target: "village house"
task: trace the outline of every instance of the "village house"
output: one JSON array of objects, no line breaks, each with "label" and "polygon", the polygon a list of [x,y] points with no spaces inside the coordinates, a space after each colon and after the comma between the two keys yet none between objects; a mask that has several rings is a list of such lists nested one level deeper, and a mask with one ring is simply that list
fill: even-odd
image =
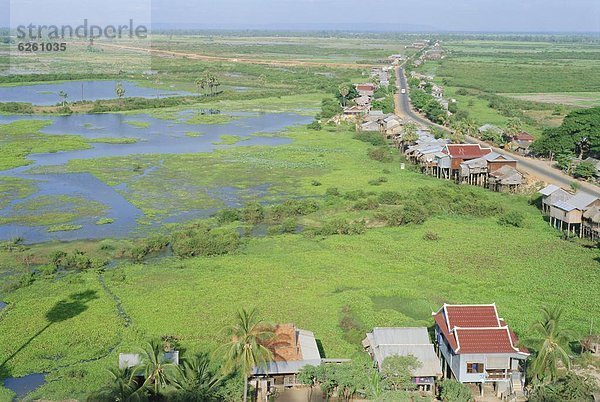
[{"label": "village house", "polygon": [[376,88],[375,84],[371,83],[358,83],[360,84],[355,84],[355,87],[357,91],[360,96],[367,96],[371,97],[373,96],[376,89]]},{"label": "village house", "polygon": [[525,132],[521,132],[515,135],[507,137],[508,142],[509,140],[508,148],[512,151],[518,153],[522,155],[526,155],[529,153],[529,149],[531,145],[535,139],[533,136]]},{"label": "village house", "polygon": [[540,190],[539,192],[542,196],[542,212],[545,214],[549,214],[551,205],[552,205],[557,201],[565,201],[570,198],[572,194],[559,187],[555,185],[551,184]]},{"label": "village house", "polygon": [[[138,353],[119,353],[118,358],[118,366],[121,370],[138,367],[144,363],[142,355]],[[179,365],[179,351],[175,350],[164,352],[163,357],[163,362],[173,363],[171,364]]]},{"label": "village house", "polygon": [[371,103],[371,98],[368,96],[359,96],[353,100],[355,104],[355,105],[363,107],[370,107]]},{"label": "village house", "polygon": [[442,87],[438,85],[433,85],[431,91],[432,96],[439,99],[443,97],[444,91]]},{"label": "village house", "polygon": [[401,118],[394,114],[391,114],[383,119],[379,120],[380,129],[379,131],[384,134],[386,138],[390,139],[399,134],[402,133],[402,127],[403,129],[404,122]]},{"label": "village house", "polygon": [[583,237],[589,238],[593,241],[599,239],[600,239],[600,206],[594,206],[589,208],[584,212],[583,217],[582,226],[583,224]]},{"label": "village house", "polygon": [[258,389],[267,394],[273,387],[277,388],[290,387],[298,384],[297,375],[302,368],[308,365],[316,366],[322,363],[314,333],[305,330],[299,329],[293,324],[280,324],[275,326],[274,330],[275,336],[265,346],[273,353],[273,361],[267,363],[266,367],[254,367],[251,374],[251,381],[255,381]]},{"label": "village house", "polygon": [[364,106],[352,105],[354,106],[345,107],[343,110],[343,114],[346,116],[362,116],[368,113],[369,111],[370,105],[368,106]]},{"label": "village house", "polygon": [[486,148],[482,147],[478,144],[447,144],[441,152],[441,155],[436,156],[436,164],[434,174],[435,175],[440,178],[451,179],[458,181],[460,178],[460,171],[462,163],[470,160],[480,158],[492,152],[491,148]]},{"label": "village house", "polygon": [[374,366],[381,372],[386,358],[392,356],[407,356],[412,355],[420,362],[421,366],[414,370],[412,374],[412,380],[416,385],[419,390],[432,392],[435,388],[435,380],[442,378],[442,370],[439,358],[436,354],[433,345],[430,340],[427,328],[423,327],[413,328],[385,328],[375,327],[372,332],[366,334],[366,338],[361,342],[364,348],[369,354],[373,360]]},{"label": "village house", "polygon": [[443,59],[444,55],[444,51],[440,48],[436,48],[436,49],[427,50],[422,56],[423,60],[427,60],[434,61]]},{"label": "village house", "polygon": [[577,235],[582,238],[584,234],[583,216],[586,211],[594,207],[600,206],[600,198],[587,193],[580,191],[565,200],[558,200],[552,203],[549,208],[550,224],[561,231],[566,229],[567,232],[571,232]]},{"label": "village house", "polygon": [[524,175],[514,167],[506,165],[494,171],[489,172],[488,181],[488,188],[493,191],[500,192],[515,192],[524,181]]},{"label": "village house", "polygon": [[529,355],[528,350],[518,346],[518,338],[510,329],[504,320],[498,316],[496,304],[482,305],[452,305],[444,304],[437,313],[433,313],[435,324],[435,334],[439,357],[443,359],[442,368],[444,376],[448,378],[453,378],[462,383],[473,383],[479,385],[482,396],[486,386],[491,384],[497,395],[506,397],[522,392],[524,364]]}]

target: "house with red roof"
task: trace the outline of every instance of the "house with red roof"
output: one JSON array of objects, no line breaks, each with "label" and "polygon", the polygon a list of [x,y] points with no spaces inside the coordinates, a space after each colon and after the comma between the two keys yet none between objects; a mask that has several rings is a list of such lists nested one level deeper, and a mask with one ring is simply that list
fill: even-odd
[{"label": "house with red roof", "polygon": [[436,156],[436,164],[435,175],[440,178],[453,179],[458,181],[460,177],[461,164],[471,160],[481,158],[488,154],[492,153],[492,148],[482,147],[478,144],[446,144],[440,154]]},{"label": "house with red roof", "polygon": [[454,378],[463,383],[476,383],[480,385],[482,393],[485,383],[492,383],[498,395],[503,394],[508,395],[521,390],[522,384],[523,363],[530,356],[528,350],[518,345],[518,339],[503,319],[499,317],[495,304],[483,305],[454,305],[444,304],[437,313],[434,313],[436,342],[438,346],[438,353],[443,361],[442,366],[445,377]]}]

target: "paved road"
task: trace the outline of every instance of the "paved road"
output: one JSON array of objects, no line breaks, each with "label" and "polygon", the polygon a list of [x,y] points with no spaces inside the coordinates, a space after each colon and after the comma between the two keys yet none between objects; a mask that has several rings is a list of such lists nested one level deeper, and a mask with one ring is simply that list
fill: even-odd
[{"label": "paved road", "polygon": [[[505,151],[496,147],[492,147],[495,152],[508,155],[518,160],[519,169],[539,179],[565,188],[569,188],[573,182],[578,182],[580,186],[581,190],[594,195],[600,198],[600,189],[599,187],[586,182],[579,181],[571,177],[552,167],[549,162],[528,158]],[[428,126],[436,126],[448,132],[448,128],[433,123],[422,116],[413,111],[411,107],[408,94],[402,94],[399,90],[396,99],[396,113],[401,116],[408,117],[421,124]],[[396,67],[396,81],[399,85],[399,88],[408,88],[405,75],[402,67]],[[490,145],[475,138],[467,136],[466,138],[468,143],[478,143],[490,147]]]}]

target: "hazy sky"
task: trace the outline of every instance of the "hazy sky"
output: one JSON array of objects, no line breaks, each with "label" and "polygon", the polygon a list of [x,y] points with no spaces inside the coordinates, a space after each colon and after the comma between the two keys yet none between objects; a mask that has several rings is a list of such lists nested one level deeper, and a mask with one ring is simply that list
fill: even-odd
[{"label": "hazy sky", "polygon": [[[273,27],[279,29],[290,23],[292,28],[312,24],[320,28],[332,24],[344,24],[344,27],[359,26],[363,29],[368,25],[378,28],[402,30],[408,28],[457,31],[537,31],[600,32],[600,0],[281,0],[204,0],[198,1],[180,0],[86,0],[78,2],[71,0],[12,0],[22,10],[28,9],[27,14],[30,21],[40,24],[78,17],[82,11],[89,19],[106,17],[110,21],[112,12],[121,19],[140,18],[151,5],[153,23],[182,24],[201,24],[207,27],[221,26],[231,28]],[[0,0],[0,24],[6,26],[9,21],[8,7],[10,0]],[[83,4],[83,11],[73,8]]]}]

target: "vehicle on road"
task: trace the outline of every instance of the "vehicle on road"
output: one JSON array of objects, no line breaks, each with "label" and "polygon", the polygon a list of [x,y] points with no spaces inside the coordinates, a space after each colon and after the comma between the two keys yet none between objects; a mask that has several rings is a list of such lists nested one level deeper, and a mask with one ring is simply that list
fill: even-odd
[{"label": "vehicle on road", "polygon": [[406,93],[406,89],[404,88],[402,88],[401,91],[402,94],[405,94]]}]

